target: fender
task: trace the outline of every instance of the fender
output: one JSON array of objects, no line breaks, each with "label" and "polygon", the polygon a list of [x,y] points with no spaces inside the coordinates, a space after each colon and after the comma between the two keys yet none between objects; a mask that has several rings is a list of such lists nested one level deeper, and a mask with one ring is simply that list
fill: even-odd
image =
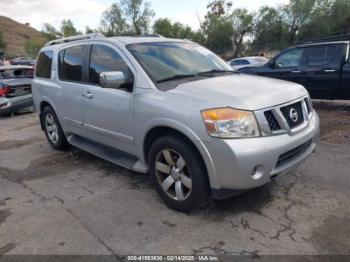
[{"label": "fender", "polygon": [[[195,132],[194,132],[187,126],[182,123],[175,120],[164,118],[157,118],[150,121],[146,126],[145,131],[141,133],[146,134],[153,128],[160,127],[166,127],[171,128],[181,133],[191,140],[199,151],[205,163],[207,169],[208,175],[210,182],[210,186],[213,188],[219,188],[219,185],[216,171],[214,163],[207,148]],[[142,142],[140,144],[143,148],[144,140],[146,135],[142,138]],[[145,162],[145,157],[142,149],[142,157]]]}]

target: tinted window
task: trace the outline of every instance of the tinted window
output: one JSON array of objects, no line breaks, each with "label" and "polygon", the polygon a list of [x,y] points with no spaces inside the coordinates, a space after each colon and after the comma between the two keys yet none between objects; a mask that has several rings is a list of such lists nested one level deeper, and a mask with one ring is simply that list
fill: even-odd
[{"label": "tinted window", "polygon": [[288,51],[285,53],[279,56],[275,61],[275,65],[280,68],[287,67],[296,67],[300,65],[301,60],[303,52],[303,49],[299,48],[300,49],[295,49]]},{"label": "tinted window", "polygon": [[139,62],[154,82],[159,82],[165,79],[173,77],[177,75],[190,75],[213,70],[225,70],[232,71],[232,67],[212,52],[205,48],[193,43],[177,42],[155,42],[151,43],[147,43],[131,44],[127,46],[128,49],[131,53]]},{"label": "tinted window", "polygon": [[111,48],[106,46],[100,45],[93,45],[91,50],[89,70],[89,82],[95,84],[100,84],[100,72],[122,71],[126,79],[128,79],[132,76],[128,66],[117,52]]},{"label": "tinted window", "polygon": [[36,75],[37,77],[46,78],[51,78],[52,59],[53,53],[52,51],[43,51],[45,52],[41,52],[38,59],[36,67]]},{"label": "tinted window", "polygon": [[83,62],[85,50],[85,46],[74,46],[61,51],[60,50],[59,59],[59,76],[61,80],[65,80],[69,81],[80,82],[82,81],[82,74]]},{"label": "tinted window", "polygon": [[24,68],[20,69],[12,69],[0,70],[0,79],[8,79],[25,78],[32,78],[33,76],[33,69],[31,68]]},{"label": "tinted window", "polygon": [[310,48],[307,64],[309,66],[318,66],[327,64],[331,62],[334,58],[336,54],[336,47],[334,46],[328,46],[330,47],[324,46],[317,46],[319,47],[314,47]]},{"label": "tinted window", "polygon": [[235,66],[238,65],[245,65],[249,64],[249,61],[242,59],[238,60],[235,60],[231,62],[231,65]]}]

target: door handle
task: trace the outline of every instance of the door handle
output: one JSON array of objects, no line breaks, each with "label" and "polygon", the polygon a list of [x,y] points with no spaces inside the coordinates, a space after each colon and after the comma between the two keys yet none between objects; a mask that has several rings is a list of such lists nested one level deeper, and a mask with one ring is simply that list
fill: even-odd
[{"label": "door handle", "polygon": [[301,73],[301,71],[299,70],[295,70],[291,71],[291,73]]},{"label": "door handle", "polygon": [[325,69],[324,72],[329,73],[337,71],[334,69]]},{"label": "door handle", "polygon": [[82,96],[88,99],[92,99],[93,98],[93,94],[89,93],[83,93]]}]

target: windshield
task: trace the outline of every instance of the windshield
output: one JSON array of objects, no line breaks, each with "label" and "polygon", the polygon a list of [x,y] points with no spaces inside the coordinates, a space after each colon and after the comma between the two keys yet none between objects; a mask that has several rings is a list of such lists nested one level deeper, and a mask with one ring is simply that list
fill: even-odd
[{"label": "windshield", "polygon": [[194,76],[199,73],[213,71],[211,72],[228,71],[233,71],[233,69],[223,60],[213,53],[205,48],[195,43],[173,42],[155,42],[151,43],[130,44],[127,47],[132,54],[136,58],[154,82],[158,82],[165,79],[170,79],[175,76]]}]

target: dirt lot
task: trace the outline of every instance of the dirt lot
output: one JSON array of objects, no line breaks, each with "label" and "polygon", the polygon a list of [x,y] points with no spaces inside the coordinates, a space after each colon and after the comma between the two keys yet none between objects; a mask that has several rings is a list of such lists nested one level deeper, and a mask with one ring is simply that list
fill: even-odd
[{"label": "dirt lot", "polygon": [[350,254],[350,203],[350,103],[340,102],[317,102],[315,106],[322,120],[321,141],[316,153],[296,172],[280,177],[274,182],[240,196],[222,201],[210,203],[207,207],[189,215],[175,212],[166,208],[154,191],[147,175],[136,174],[76,149],[61,153],[51,149],[39,127],[37,117],[33,114],[26,114],[0,119],[0,254],[112,254],[116,255],[137,254],[246,254],[256,257],[265,254]]}]

